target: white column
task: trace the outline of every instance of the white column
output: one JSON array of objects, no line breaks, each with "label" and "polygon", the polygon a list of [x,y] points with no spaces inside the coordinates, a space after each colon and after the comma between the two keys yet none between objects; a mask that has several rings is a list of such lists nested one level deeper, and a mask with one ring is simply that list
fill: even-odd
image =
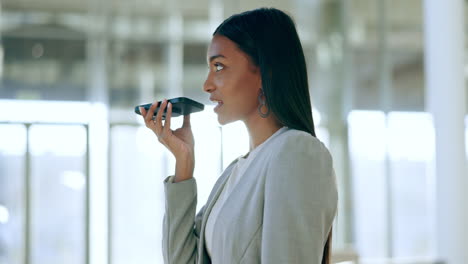
[{"label": "white column", "polygon": [[109,113],[107,61],[109,25],[108,18],[108,0],[96,1],[88,0],[88,24],[86,56],[88,71],[88,99],[93,108],[93,113],[92,117],[89,121],[89,178],[87,194],[88,198],[87,204],[88,218],[87,250],[86,263],[95,264],[108,263],[108,195],[108,158],[109,122],[108,111]]},{"label": "white column", "polygon": [[[4,51],[3,46],[0,42],[0,80],[2,79],[3,75],[4,57]],[[2,17],[2,5],[0,1],[0,33],[3,33],[2,22],[1,15]],[[1,35],[3,34],[0,34],[0,40],[1,42]]]},{"label": "white column", "polygon": [[169,22],[168,20],[169,28],[169,37],[168,48],[166,54],[166,59],[168,67],[167,86],[164,88],[167,99],[175,97],[183,96],[183,81],[184,77],[183,56],[184,56],[183,51],[184,42],[183,41],[183,19],[182,14],[178,11],[176,7],[170,8]]},{"label": "white column", "polygon": [[210,0],[209,15],[210,32],[209,30],[210,37],[209,40],[211,40],[211,35],[214,31],[223,21],[226,17],[222,16],[224,15],[224,8],[223,1],[221,0]]},{"label": "white column", "polygon": [[394,195],[392,176],[392,166],[389,154],[390,145],[389,120],[389,114],[391,110],[393,98],[392,93],[392,81],[393,68],[390,53],[390,49],[388,41],[389,29],[387,13],[388,1],[386,0],[380,0],[377,5],[378,21],[378,46],[379,54],[378,58],[379,76],[379,100],[380,110],[385,113],[385,130],[387,133],[383,134],[382,137],[385,143],[384,168],[385,190],[386,224],[385,242],[386,257],[390,259],[394,257],[394,216],[393,193]]},{"label": "white column", "polygon": [[148,50],[142,50],[139,52],[138,65],[139,89],[139,102],[153,102],[155,99],[155,94],[156,78],[154,68],[149,60],[150,56]]},{"label": "white column", "polygon": [[436,147],[435,161],[436,225],[436,257],[448,264],[466,263],[468,256],[468,229],[466,225],[468,221],[468,194],[466,190],[468,186],[467,161],[465,155],[464,118],[466,111],[466,95],[464,75],[464,0],[424,0],[425,57],[426,95],[426,103],[428,111],[432,114],[435,129]]},{"label": "white column", "polygon": [[246,10],[241,10],[241,4],[240,0],[222,0],[223,10],[223,20],[226,19],[232,15],[239,13]]}]

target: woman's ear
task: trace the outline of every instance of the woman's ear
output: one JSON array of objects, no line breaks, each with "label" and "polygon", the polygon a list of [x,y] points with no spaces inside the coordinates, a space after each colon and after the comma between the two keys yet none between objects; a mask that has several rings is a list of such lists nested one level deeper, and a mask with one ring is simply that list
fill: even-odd
[{"label": "woman's ear", "polygon": [[257,81],[256,86],[259,87],[263,87],[262,80],[262,76],[260,67],[256,65],[251,62],[250,63],[250,69],[252,73],[256,75]]},{"label": "woman's ear", "polygon": [[257,85],[259,87],[263,87],[262,78],[260,67],[256,67],[256,72],[255,72],[257,76],[258,80],[256,81],[258,82]]}]

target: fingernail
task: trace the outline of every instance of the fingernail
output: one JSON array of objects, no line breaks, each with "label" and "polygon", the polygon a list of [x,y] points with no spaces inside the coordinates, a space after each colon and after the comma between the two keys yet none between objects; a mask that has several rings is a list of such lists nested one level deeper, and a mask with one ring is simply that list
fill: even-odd
[{"label": "fingernail", "polygon": [[172,105],[170,101],[168,104],[168,107],[171,107]]}]

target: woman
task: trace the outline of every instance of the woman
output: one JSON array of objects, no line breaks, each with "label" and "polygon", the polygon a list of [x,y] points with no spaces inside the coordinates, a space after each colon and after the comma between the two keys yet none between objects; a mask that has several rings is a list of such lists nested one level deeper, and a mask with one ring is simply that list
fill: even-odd
[{"label": "woman", "polygon": [[[163,230],[163,256],[166,263],[329,263],[331,244],[332,224],[337,208],[337,193],[331,157],[327,149],[315,136],[308,86],[307,73],[303,51],[292,19],[282,11],[262,8],[231,16],[220,25],[215,31],[207,53],[209,72],[203,90],[210,94],[210,100],[218,103],[214,110],[221,125],[240,120],[246,124],[250,140],[250,152],[232,162],[225,170],[216,183],[205,205],[196,216],[197,190],[193,173],[195,164],[193,135],[191,129],[189,115],[185,116],[183,126],[175,131],[170,130],[172,107],[165,99],[154,120],[152,119],[156,103],[146,112],[141,108],[147,127],[151,129],[176,158],[175,175],[165,179],[166,209]],[[162,111],[167,108],[166,121],[162,124]]]}]

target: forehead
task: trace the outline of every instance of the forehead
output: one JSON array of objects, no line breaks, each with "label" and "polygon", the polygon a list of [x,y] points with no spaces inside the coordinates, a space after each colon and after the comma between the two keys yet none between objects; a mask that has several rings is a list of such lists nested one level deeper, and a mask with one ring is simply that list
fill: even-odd
[{"label": "forehead", "polygon": [[207,57],[208,61],[212,56],[222,55],[227,58],[232,59],[234,59],[240,55],[244,55],[241,57],[245,57],[245,54],[239,49],[235,43],[228,38],[224,36],[219,35],[215,35],[212,39],[207,52]]}]

